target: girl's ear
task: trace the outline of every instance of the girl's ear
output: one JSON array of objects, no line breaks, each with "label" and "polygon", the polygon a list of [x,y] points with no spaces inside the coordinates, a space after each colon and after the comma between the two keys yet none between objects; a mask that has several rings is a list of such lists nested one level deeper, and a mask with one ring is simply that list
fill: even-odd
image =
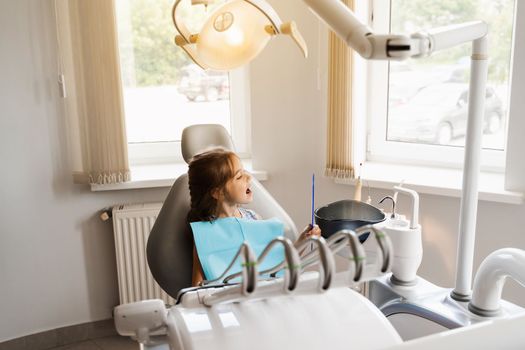
[{"label": "girl's ear", "polygon": [[211,193],[212,197],[216,200],[219,200],[221,191],[220,190],[219,188],[216,188],[211,191]]}]

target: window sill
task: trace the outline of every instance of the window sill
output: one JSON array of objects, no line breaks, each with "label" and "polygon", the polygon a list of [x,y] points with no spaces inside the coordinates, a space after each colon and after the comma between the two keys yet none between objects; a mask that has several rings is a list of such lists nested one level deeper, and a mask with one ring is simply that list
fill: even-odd
[{"label": "window sill", "polygon": [[[171,187],[177,178],[181,175],[187,172],[187,164],[183,162],[178,163],[164,164],[154,164],[131,166],[131,181],[115,184],[91,184],[91,192],[119,190],[136,189]],[[251,159],[242,159],[243,167],[256,179],[260,181],[268,180],[268,176],[266,171],[253,170]]]},{"label": "window sill", "polygon": [[[363,165],[361,171],[363,182],[363,189],[365,192],[368,185],[373,188],[390,189],[401,182],[405,185],[417,191],[421,194],[428,194],[461,198],[462,172],[460,169],[452,169],[407,165],[399,165],[376,162],[368,162]],[[504,173],[496,173],[482,172],[479,178],[479,200],[502,203],[513,204],[522,204],[524,201],[524,194],[519,192],[513,192],[504,190]],[[337,184],[355,184],[356,179],[334,179]]]}]

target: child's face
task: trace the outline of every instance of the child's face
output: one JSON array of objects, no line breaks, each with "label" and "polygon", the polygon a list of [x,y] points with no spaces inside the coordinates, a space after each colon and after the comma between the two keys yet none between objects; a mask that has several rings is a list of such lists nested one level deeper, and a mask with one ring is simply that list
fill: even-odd
[{"label": "child's face", "polygon": [[246,204],[250,203],[253,199],[253,195],[250,187],[251,175],[244,170],[241,161],[237,157],[233,157],[233,171],[234,175],[233,178],[228,181],[225,187],[225,200],[232,204]]}]

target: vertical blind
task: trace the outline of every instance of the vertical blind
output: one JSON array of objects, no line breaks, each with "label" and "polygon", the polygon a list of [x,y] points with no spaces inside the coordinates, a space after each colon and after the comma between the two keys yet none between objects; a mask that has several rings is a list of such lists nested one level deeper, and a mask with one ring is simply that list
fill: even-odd
[{"label": "vertical blind", "polygon": [[70,149],[72,156],[74,182],[79,183],[92,183],[103,184],[124,182],[130,179],[125,128],[124,111],[118,51],[114,0],[57,0],[56,4],[57,8],[57,29],[62,71],[65,76],[67,92],[66,103],[66,116],[68,124]]},{"label": "vertical blind", "polygon": [[[339,39],[334,32],[329,31],[329,61],[328,84],[328,100],[327,151],[327,157],[325,174],[330,177],[343,178],[354,177],[353,161],[352,156],[352,70],[353,66],[352,57],[352,51],[343,40]],[[343,3],[353,10],[354,6],[354,0],[342,0]]]}]

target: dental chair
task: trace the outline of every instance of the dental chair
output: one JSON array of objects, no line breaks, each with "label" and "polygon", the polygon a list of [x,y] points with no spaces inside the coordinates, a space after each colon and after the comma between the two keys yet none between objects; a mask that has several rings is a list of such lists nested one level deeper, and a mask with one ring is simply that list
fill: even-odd
[{"label": "dental chair", "polygon": [[[190,209],[190,198],[187,173],[177,178],[164,202],[149,236],[147,247],[147,259],[150,270],[156,281],[165,292],[174,298],[176,298],[180,290],[191,286],[192,279],[193,247],[193,239],[187,220],[187,215]],[[221,147],[235,152],[233,143],[226,129],[220,125],[210,124],[188,126],[182,132],[181,149],[184,160],[189,163],[193,157],[205,150],[215,147]],[[298,234],[297,228],[289,216],[258,180],[252,177],[251,189],[253,193],[253,200],[247,208],[252,209],[264,218],[278,218],[284,225],[285,236],[294,242]]]},{"label": "dental chair", "polygon": [[[167,307],[162,299],[146,300],[120,305],[114,309],[115,326],[120,335],[134,337],[144,350],[212,350],[227,349],[231,350],[280,348],[310,350],[325,348],[336,350],[352,347],[367,349],[381,349],[401,342],[401,338],[383,314],[365,297],[349,288],[360,281],[366,258],[359,242],[358,234],[344,230],[334,235],[333,246],[322,238],[312,237],[297,248],[293,245],[298,233],[293,221],[256,179],[252,179],[253,202],[248,206],[265,218],[277,218],[284,224],[284,237],[274,238],[257,257],[247,241],[240,245],[238,254],[233,259],[241,258],[242,271],[238,277],[235,273],[217,279],[224,281],[239,277],[240,283],[209,284],[191,289],[193,240],[186,217],[190,207],[190,200],[187,173],[176,180],[163,205],[148,239],[147,250],[148,263],[153,276],[162,289],[178,300],[175,305]],[[218,146],[233,150],[232,141],[224,128],[217,125],[197,125],[184,129],[182,137],[182,153],[186,162],[204,150]],[[283,277],[258,279],[260,275],[273,272],[259,270],[273,245],[282,245],[285,259],[274,271],[284,269]],[[336,276],[332,254],[347,243],[353,248],[348,270]],[[379,260],[382,274],[390,269],[390,244]],[[298,252],[311,243],[318,248],[301,258]],[[387,238],[372,229],[378,242],[389,242]],[[302,271],[313,264],[319,271]],[[373,330],[373,337],[362,330]],[[374,272],[377,265],[371,265]]]}]

